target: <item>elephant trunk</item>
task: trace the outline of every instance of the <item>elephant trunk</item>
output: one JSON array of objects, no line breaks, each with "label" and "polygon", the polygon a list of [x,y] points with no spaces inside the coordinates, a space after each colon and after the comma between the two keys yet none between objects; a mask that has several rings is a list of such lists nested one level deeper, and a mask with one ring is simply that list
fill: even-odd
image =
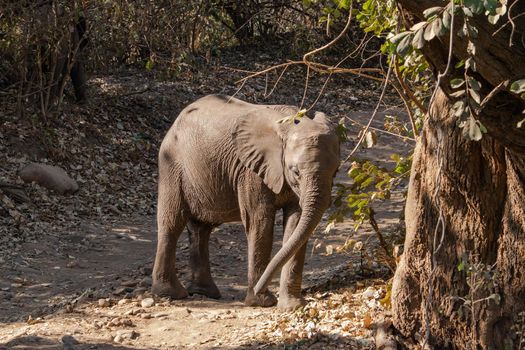
[{"label": "elephant trunk", "polygon": [[320,195],[318,188],[308,190],[301,203],[302,212],[298,223],[294,231],[287,241],[277,253],[270,262],[254,288],[255,295],[266,289],[274,274],[283,267],[286,263],[307,241],[320,221],[324,212],[328,207],[330,203],[330,189],[326,195]]}]

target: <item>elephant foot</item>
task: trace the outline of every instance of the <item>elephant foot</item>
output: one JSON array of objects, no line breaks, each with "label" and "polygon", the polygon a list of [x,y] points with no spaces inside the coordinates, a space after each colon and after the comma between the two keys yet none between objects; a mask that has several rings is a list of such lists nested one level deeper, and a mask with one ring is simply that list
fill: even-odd
[{"label": "elephant foot", "polygon": [[248,306],[254,306],[269,307],[273,306],[277,304],[277,298],[268,290],[263,293],[256,296],[253,293],[253,291],[248,293],[248,294],[245,299],[244,303]]},{"label": "elephant foot", "polygon": [[153,282],[151,290],[152,294],[157,296],[164,297],[168,297],[174,299],[184,299],[189,295],[187,290],[178,281],[175,285],[165,282]]},{"label": "elephant foot", "polygon": [[281,296],[279,297],[278,306],[279,310],[286,312],[291,311],[293,311],[300,307],[305,305],[306,301],[301,297],[285,296]]},{"label": "elephant foot", "polygon": [[217,299],[221,299],[221,294],[217,286],[213,282],[210,284],[200,284],[192,282],[188,287],[187,290],[188,291],[190,295],[197,294],[204,295],[209,298]]}]

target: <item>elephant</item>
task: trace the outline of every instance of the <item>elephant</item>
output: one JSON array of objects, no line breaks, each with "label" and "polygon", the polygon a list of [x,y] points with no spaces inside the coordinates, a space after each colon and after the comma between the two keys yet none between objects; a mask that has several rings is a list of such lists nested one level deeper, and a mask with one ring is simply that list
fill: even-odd
[{"label": "elephant", "polygon": [[[244,302],[251,306],[277,306],[282,310],[292,310],[305,303],[301,295],[302,275],[307,241],[320,221],[325,210],[330,206],[332,184],[340,162],[340,140],[325,114],[316,111],[314,118],[286,118],[297,113],[298,108],[282,105],[254,105],[226,95],[209,95],[199,99],[182,110],[163,140],[159,152],[158,209],[157,213],[158,239],[152,278],[152,294],[179,299],[192,294],[203,294],[212,298],[220,298],[220,293],[211,276],[208,247],[210,232],[222,223],[242,221],[245,229],[248,245],[248,288]],[[175,266],[177,240],[186,225],[190,239],[190,265],[193,274],[186,290],[177,278]],[[283,245],[271,260],[275,215],[282,208],[284,230]],[[267,289],[272,276],[281,268],[279,300]]]}]

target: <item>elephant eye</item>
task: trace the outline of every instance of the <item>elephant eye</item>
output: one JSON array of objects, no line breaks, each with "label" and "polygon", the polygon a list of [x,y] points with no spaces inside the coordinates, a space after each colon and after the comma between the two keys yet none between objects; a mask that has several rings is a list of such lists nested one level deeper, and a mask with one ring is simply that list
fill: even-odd
[{"label": "elephant eye", "polygon": [[291,170],[293,174],[297,177],[299,177],[299,170],[297,166],[296,165],[292,165],[294,166],[291,166]]}]

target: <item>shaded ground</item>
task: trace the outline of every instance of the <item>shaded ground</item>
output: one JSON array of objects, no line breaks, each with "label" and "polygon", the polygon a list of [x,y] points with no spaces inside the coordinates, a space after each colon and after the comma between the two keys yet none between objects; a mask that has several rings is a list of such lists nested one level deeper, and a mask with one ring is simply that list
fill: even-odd
[{"label": "shaded ground", "polygon": [[[16,118],[12,106],[6,105],[0,111],[0,165],[0,181],[22,185],[31,202],[19,202],[1,192],[0,221],[0,349],[161,349],[184,348],[275,348],[287,344],[294,347],[317,348],[338,347],[371,348],[371,323],[388,313],[380,301],[385,295],[387,271],[374,256],[377,245],[370,229],[365,227],[355,236],[351,223],[340,224],[328,234],[322,233],[327,222],[322,223],[309,244],[304,286],[309,306],[294,313],[281,314],[274,309],[244,307],[242,303],[246,286],[246,243],[242,227],[236,224],[224,225],[217,229],[211,239],[212,272],[224,297],[217,302],[197,296],[181,301],[155,300],[154,306],[143,306],[140,301],[149,298],[150,273],[155,247],[156,152],[161,139],[178,112],[187,103],[207,93],[218,92],[233,94],[237,89],[233,80],[243,75],[226,67],[234,64],[226,59],[205,73],[188,71],[179,81],[163,82],[138,72],[123,72],[113,77],[95,77],[90,80],[91,101],[85,106],[66,105],[59,118],[39,124]],[[366,125],[377,92],[367,81],[337,78],[315,108],[328,112],[336,121],[346,114]],[[61,165],[80,183],[80,192],[71,197],[60,197],[35,185],[23,185],[16,175],[17,168],[31,159]],[[254,102],[300,104],[304,78],[300,70],[286,75],[271,97],[263,98],[268,88],[264,78],[249,81],[239,92],[238,97]],[[381,228],[386,235],[396,234],[403,203],[402,189],[376,208]],[[411,145],[391,135],[380,136],[378,147],[358,153],[388,166],[388,154],[406,152]],[[179,266],[182,280],[188,280],[187,237],[180,240]],[[331,252],[352,237],[365,243],[363,251]],[[323,81],[312,78],[307,103],[315,100]],[[346,153],[356,139],[359,127],[352,127],[350,141],[345,145]],[[281,234],[279,218],[273,252],[280,246]],[[256,53],[236,58],[253,63],[260,58]],[[337,180],[346,181],[346,168],[342,167]],[[404,114],[396,108],[384,113]],[[375,126],[380,126],[384,118],[378,117]],[[389,105],[395,104],[396,99],[388,99]]]}]

